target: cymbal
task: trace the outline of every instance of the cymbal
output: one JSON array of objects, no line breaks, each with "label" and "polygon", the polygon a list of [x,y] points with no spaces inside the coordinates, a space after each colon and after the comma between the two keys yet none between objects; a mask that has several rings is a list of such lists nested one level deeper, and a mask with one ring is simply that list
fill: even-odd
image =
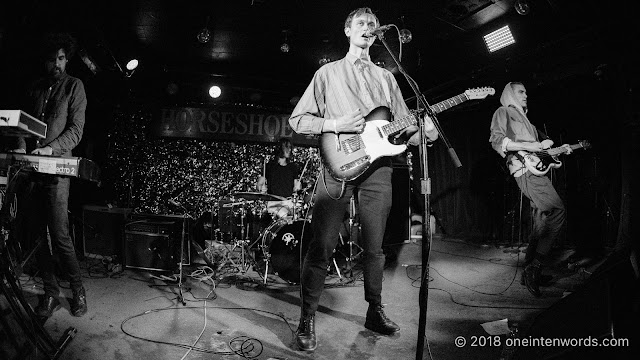
[{"label": "cymbal", "polygon": [[286,200],[286,198],[279,196],[265,193],[257,192],[239,192],[232,195],[236,197],[242,198],[248,200],[252,200],[273,201],[281,201]]}]

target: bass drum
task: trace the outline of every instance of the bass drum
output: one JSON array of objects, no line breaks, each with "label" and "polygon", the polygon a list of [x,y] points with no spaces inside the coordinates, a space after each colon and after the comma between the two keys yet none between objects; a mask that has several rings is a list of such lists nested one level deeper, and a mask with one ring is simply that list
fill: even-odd
[{"label": "bass drum", "polygon": [[270,266],[277,275],[284,280],[294,283],[300,283],[300,266],[301,258],[305,256],[308,249],[308,245],[312,238],[312,233],[310,221],[302,220],[293,221],[285,219],[278,219],[267,228],[264,233],[262,239],[262,247],[264,258],[269,260]]}]

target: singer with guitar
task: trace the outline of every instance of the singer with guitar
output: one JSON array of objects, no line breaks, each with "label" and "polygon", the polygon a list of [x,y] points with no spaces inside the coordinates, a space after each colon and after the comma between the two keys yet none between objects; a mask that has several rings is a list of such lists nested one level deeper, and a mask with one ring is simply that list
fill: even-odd
[{"label": "singer with guitar", "polygon": [[[505,87],[500,98],[501,106],[494,113],[491,124],[489,141],[496,152],[506,159],[510,173],[514,178],[523,194],[530,200],[533,211],[533,228],[526,253],[523,276],[524,285],[536,298],[541,296],[540,286],[542,282],[542,268],[547,260],[548,255],[564,224],[566,216],[564,204],[546,174],[547,169],[540,167],[538,172],[531,164],[535,158],[534,154],[542,154],[554,144],[544,133],[538,131],[528,118],[527,94],[525,86],[518,82],[509,82]],[[572,147],[566,144],[561,147],[568,154],[572,152]]]},{"label": "singer with guitar", "polygon": [[[336,178],[327,168],[325,158],[316,191],[312,219],[313,236],[302,267],[301,282],[301,318],[296,334],[296,343],[301,350],[312,351],[318,346],[315,331],[316,313],[322,292],[329,262],[339,239],[339,233],[351,196],[355,193],[358,201],[362,235],[364,278],[364,296],[369,305],[364,326],[368,329],[378,333],[389,335],[399,331],[399,327],[384,314],[381,297],[383,269],[385,258],[382,249],[383,235],[392,200],[391,161],[388,156],[375,160],[371,157],[363,156],[340,166],[343,169],[354,169],[362,165],[368,166],[365,172]],[[349,50],[344,58],[322,66],[316,73],[295,108],[289,120],[292,130],[302,134],[318,134],[322,136],[321,153],[327,155],[330,146],[335,151],[345,153],[358,147],[358,138],[341,142],[339,134],[362,134],[369,124],[367,117],[370,113],[388,115],[396,119],[411,115],[392,73],[372,63],[369,54],[369,49],[375,40],[375,34],[380,32],[378,19],[369,8],[359,8],[349,14],[344,25],[344,32],[349,41]],[[409,144],[417,144],[419,140],[418,127],[409,125],[400,132],[410,137]],[[430,118],[424,118],[426,135],[431,142],[439,136]],[[324,324],[330,326],[330,318]],[[325,320],[320,318],[318,322],[322,324]]]}]

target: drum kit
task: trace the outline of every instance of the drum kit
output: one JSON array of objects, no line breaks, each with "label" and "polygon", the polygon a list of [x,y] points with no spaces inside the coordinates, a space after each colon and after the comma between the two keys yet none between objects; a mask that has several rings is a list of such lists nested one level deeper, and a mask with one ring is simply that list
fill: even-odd
[{"label": "drum kit", "polygon": [[270,270],[284,280],[294,283],[299,283],[300,259],[306,253],[307,245],[312,237],[310,219],[312,200],[307,191],[301,191],[290,198],[259,192],[239,192],[218,201],[217,225],[213,215],[210,226],[213,239],[206,247],[205,253],[210,263],[216,264],[215,270],[219,271],[227,265],[244,273],[253,265],[263,278],[265,285]]}]

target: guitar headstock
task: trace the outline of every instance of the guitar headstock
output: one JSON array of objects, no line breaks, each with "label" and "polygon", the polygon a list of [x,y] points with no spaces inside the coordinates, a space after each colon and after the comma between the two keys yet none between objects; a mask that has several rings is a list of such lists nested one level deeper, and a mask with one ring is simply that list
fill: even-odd
[{"label": "guitar headstock", "polygon": [[482,88],[477,88],[469,89],[465,91],[465,95],[470,99],[483,99],[490,95],[494,95],[495,93],[495,89],[490,87],[480,87]]},{"label": "guitar headstock", "polygon": [[581,140],[578,142],[584,150],[588,149],[592,146],[591,145],[588,140]]}]

